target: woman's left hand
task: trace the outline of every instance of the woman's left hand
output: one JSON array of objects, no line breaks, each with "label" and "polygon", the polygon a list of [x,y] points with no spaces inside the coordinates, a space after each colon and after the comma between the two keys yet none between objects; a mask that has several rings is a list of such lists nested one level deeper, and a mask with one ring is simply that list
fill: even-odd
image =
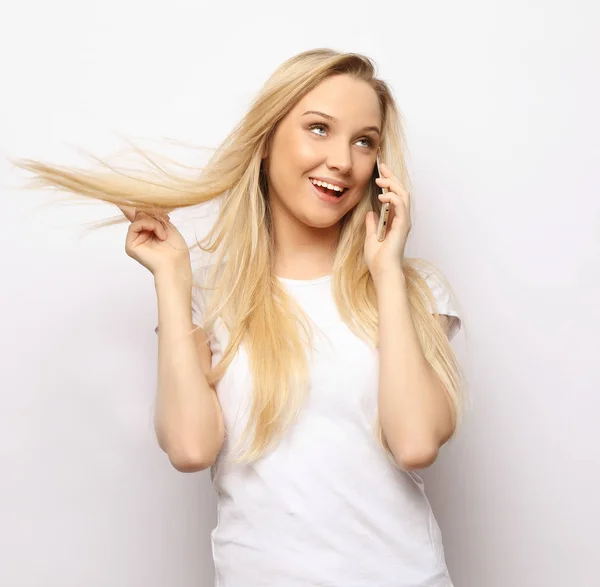
[{"label": "woman's left hand", "polygon": [[364,259],[375,282],[383,275],[388,272],[401,270],[407,238],[411,228],[410,195],[397,178],[382,162],[380,168],[382,177],[376,179],[377,185],[383,188],[387,188],[389,192],[380,194],[379,198],[382,203],[391,202],[385,239],[381,243],[377,239],[377,228],[379,219],[374,211],[368,211],[366,218],[366,238],[364,248]]}]

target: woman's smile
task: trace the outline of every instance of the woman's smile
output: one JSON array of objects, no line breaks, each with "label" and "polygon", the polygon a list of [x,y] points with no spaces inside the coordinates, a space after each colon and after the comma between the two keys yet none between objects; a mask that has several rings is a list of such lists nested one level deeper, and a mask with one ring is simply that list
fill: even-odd
[{"label": "woman's smile", "polygon": [[336,204],[346,199],[345,196],[350,190],[350,188],[339,188],[333,184],[329,184],[310,178],[309,179],[312,189],[318,198],[322,201],[328,203],[334,203]]}]

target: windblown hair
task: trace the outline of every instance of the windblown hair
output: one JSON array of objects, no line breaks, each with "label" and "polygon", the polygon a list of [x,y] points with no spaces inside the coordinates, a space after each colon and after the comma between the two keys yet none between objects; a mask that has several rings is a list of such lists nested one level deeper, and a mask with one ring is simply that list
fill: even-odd
[{"label": "windblown hair", "polygon": [[[301,407],[308,387],[308,349],[312,338],[309,322],[299,306],[285,291],[273,272],[274,242],[266,175],[262,158],[279,123],[304,95],[330,76],[346,74],[369,83],[378,96],[382,114],[382,157],[410,191],[410,183],[405,160],[406,152],[401,116],[388,85],[375,76],[375,65],[369,58],[355,53],[340,53],[326,48],[302,52],[284,62],[268,80],[241,121],[217,149],[199,175],[192,178],[172,176],[143,153],[151,165],[151,178],[129,175],[99,160],[104,170],[76,170],[23,159],[16,164],[34,174],[36,186],[51,187],[118,205],[131,206],[150,214],[193,206],[219,198],[221,203],[215,223],[205,238],[194,244],[214,256],[214,268],[206,282],[193,285],[212,291],[205,309],[203,329],[210,333],[219,317],[229,330],[229,343],[221,359],[208,376],[209,383],[216,384],[222,377],[241,344],[247,350],[253,381],[251,412],[243,438],[250,442],[241,458],[250,461],[261,456],[278,441]],[[381,210],[374,181],[368,193],[343,219],[333,267],[333,293],[342,318],[354,333],[374,346],[378,346],[378,316],[374,284],[364,260],[365,216],[369,210]],[[451,399],[456,425],[460,423],[463,406],[462,375],[458,361],[436,314],[436,302],[419,268],[426,261],[406,258],[403,267],[413,321],[425,358],[441,379]],[[382,446],[389,452],[380,424],[375,423]]]}]

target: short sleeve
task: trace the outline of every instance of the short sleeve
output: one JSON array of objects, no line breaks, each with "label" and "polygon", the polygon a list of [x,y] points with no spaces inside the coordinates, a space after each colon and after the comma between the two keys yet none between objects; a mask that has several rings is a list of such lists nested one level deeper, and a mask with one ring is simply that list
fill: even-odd
[{"label": "short sleeve", "polygon": [[421,272],[434,297],[436,304],[435,312],[451,317],[450,330],[448,338],[451,340],[460,330],[462,326],[462,320],[448,288],[439,276],[432,271],[429,270]]}]

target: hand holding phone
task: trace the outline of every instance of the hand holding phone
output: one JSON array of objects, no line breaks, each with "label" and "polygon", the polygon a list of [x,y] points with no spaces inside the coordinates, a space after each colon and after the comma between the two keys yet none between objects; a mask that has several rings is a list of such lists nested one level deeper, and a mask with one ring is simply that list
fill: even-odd
[{"label": "hand holding phone", "polygon": [[[387,229],[387,225],[389,216],[390,208],[390,202],[386,202],[382,204],[379,220],[377,232],[377,240],[380,242],[384,240],[386,235]],[[377,175],[378,177],[382,177],[380,172],[379,163],[379,155],[377,155],[376,163]],[[387,193],[387,188],[382,188],[382,192]]]}]

